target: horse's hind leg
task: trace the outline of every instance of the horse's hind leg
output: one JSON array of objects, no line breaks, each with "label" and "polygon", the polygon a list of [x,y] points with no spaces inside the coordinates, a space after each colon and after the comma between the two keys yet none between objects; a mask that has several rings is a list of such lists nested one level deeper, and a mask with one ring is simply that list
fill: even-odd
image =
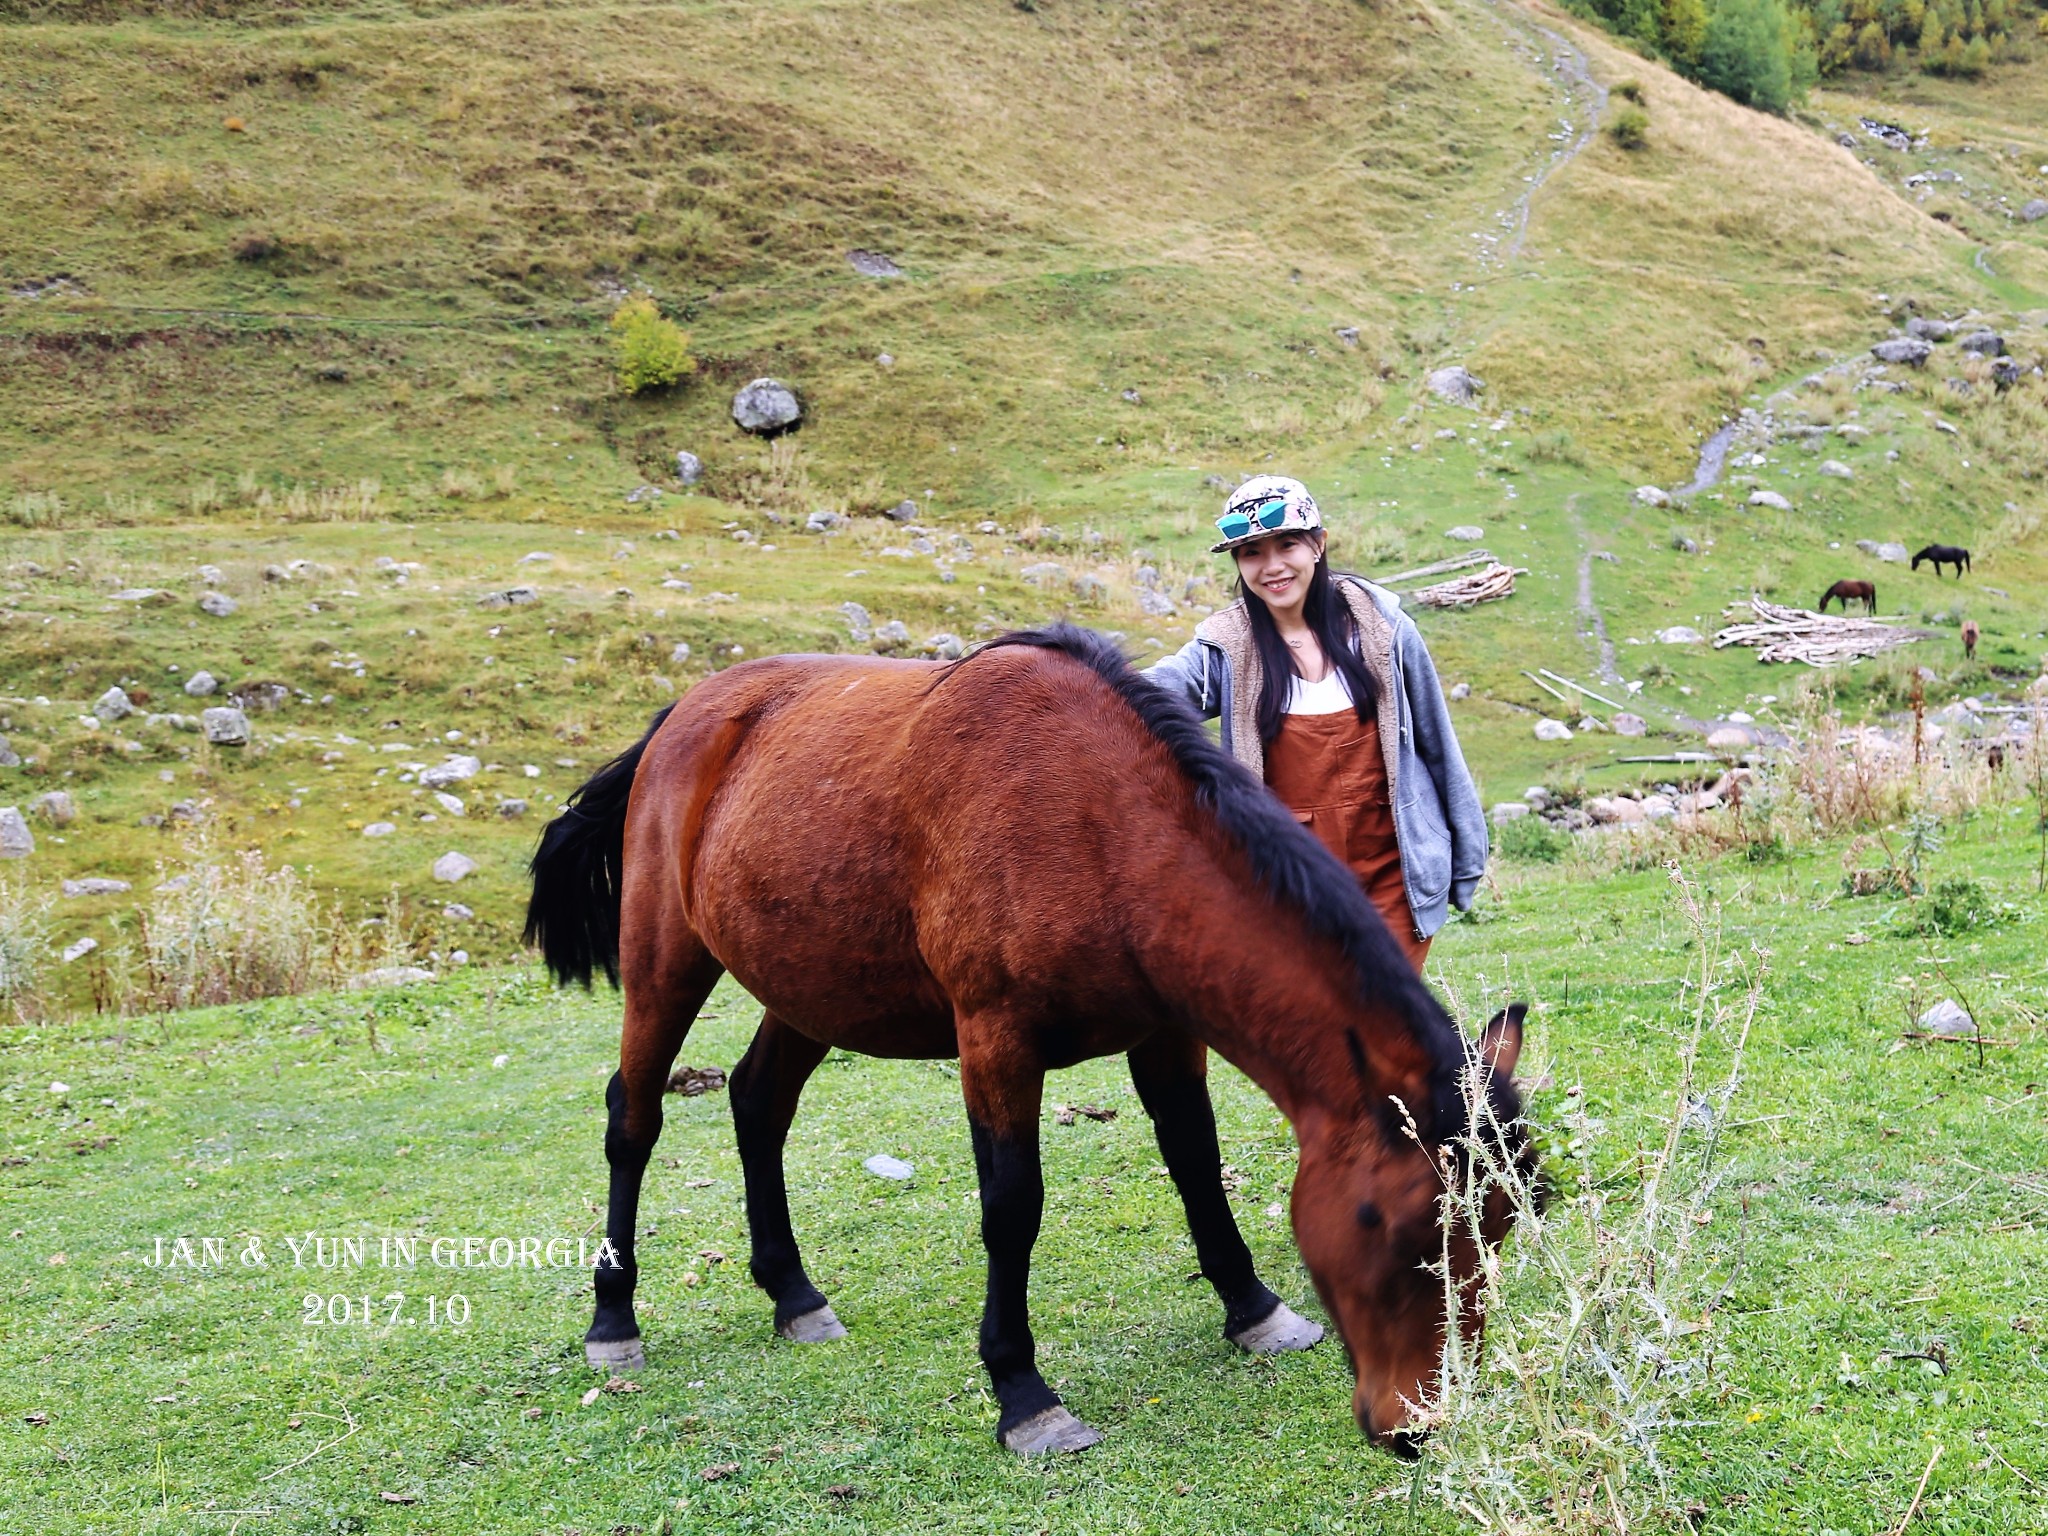
[{"label": "horse's hind leg", "polygon": [[751,1276],[774,1302],[776,1332],[800,1343],[818,1342],[843,1337],[846,1331],[805,1272],[790,1220],[783,1160],[785,1141],[805,1083],[829,1048],[790,1028],[770,1011],[734,1072],[728,1090],[744,1174],[751,1245]]},{"label": "horse's hind leg", "polygon": [[585,1342],[587,1363],[599,1370],[636,1370],[646,1363],[632,1298],[638,1278],[634,1242],[643,1176],[663,1124],[663,1099],[670,1069],[698,1012],[722,973],[722,968],[677,915],[673,923],[649,922],[623,938],[621,968],[626,1001],[619,1068],[608,1082],[605,1150],[610,1172],[605,1242],[594,1268],[595,1311]]},{"label": "horse's hind leg", "polygon": [[1224,1336],[1249,1352],[1267,1354],[1311,1348],[1323,1338],[1322,1327],[1298,1315],[1256,1277],[1250,1252],[1239,1231],[1222,1184],[1220,1150],[1206,1079],[1206,1051],[1201,1042],[1179,1031],[1161,1031],[1128,1052],[1133,1081],[1154,1128],[1161,1155],[1180,1193],[1201,1266],[1225,1307]]}]

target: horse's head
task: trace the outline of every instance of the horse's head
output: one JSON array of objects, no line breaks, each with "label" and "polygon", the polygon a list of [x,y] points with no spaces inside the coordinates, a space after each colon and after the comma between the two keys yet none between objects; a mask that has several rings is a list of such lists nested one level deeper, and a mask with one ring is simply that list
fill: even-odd
[{"label": "horse's head", "polygon": [[[1474,1059],[1482,1079],[1473,1089],[1489,1106],[1472,1122],[1414,1129],[1414,1117],[1428,1115],[1425,1104],[1404,1099],[1408,1112],[1381,1091],[1366,1115],[1306,1115],[1297,1126],[1302,1147],[1291,1207],[1296,1241],[1325,1307],[1340,1332],[1355,1374],[1354,1411],[1362,1429],[1384,1447],[1407,1457],[1417,1452],[1412,1410],[1435,1391],[1448,1311],[1441,1262],[1447,1249],[1443,1207],[1447,1170],[1464,1166],[1456,1143],[1469,1134],[1507,1138],[1496,1154],[1532,1174],[1534,1153],[1519,1122],[1520,1104],[1511,1077],[1522,1046],[1524,1006],[1517,1004],[1495,1016],[1480,1039]],[[1484,1325],[1478,1309],[1479,1253],[1468,1219],[1453,1219],[1447,1245],[1459,1327],[1475,1345]],[[1498,1248],[1514,1218],[1514,1205],[1505,1191],[1488,1189],[1479,1227],[1485,1243]]]}]

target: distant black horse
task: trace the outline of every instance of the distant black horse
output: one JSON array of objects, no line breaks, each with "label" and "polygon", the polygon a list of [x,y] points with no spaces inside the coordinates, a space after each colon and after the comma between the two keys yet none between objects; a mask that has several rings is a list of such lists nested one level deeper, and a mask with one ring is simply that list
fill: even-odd
[{"label": "distant black horse", "polygon": [[1863,602],[1867,613],[1875,615],[1875,584],[1866,580],[1843,579],[1836,582],[1822,594],[1819,605],[1819,611],[1824,613],[1830,600],[1839,600],[1845,615],[1849,601],[1854,600]]},{"label": "distant black horse", "polygon": [[1938,579],[1943,564],[1955,564],[1958,578],[1970,567],[1971,553],[1965,548],[1930,543],[1912,557],[1911,567],[1915,572],[1922,561],[1932,561]]}]

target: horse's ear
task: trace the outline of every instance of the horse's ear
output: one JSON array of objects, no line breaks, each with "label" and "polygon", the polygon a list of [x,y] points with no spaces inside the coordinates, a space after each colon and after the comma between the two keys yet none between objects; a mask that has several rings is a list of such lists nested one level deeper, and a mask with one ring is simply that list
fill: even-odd
[{"label": "horse's ear", "polygon": [[1511,1077],[1519,1060],[1524,1042],[1524,1020],[1527,1010],[1527,1004],[1515,1003],[1493,1016],[1483,1032],[1479,1044],[1480,1053],[1495,1074]]}]

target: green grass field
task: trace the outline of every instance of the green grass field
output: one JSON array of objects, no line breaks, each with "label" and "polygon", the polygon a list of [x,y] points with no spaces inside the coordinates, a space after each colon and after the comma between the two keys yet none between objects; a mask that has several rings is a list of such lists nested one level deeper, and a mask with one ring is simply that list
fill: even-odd
[{"label": "green grass field", "polygon": [[[5,1040],[8,1254],[6,1481],[39,1527],[83,1531],[588,1530],[1304,1530],[1455,1529],[1351,1428],[1342,1351],[1256,1362],[1225,1346],[1145,1121],[1118,1063],[1096,1063],[1054,1078],[1047,1099],[1117,1109],[1112,1123],[1044,1124],[1050,1202],[1032,1292],[1046,1375],[1110,1438],[1082,1458],[1026,1464],[998,1450],[973,1344],[981,1279],[972,1165],[951,1067],[835,1057],[813,1082],[789,1149],[794,1212],[813,1270],[853,1332],[846,1344],[802,1350],[772,1339],[767,1305],[747,1280],[738,1169],[722,1097],[674,1098],[644,1207],[642,1311],[651,1363],[640,1388],[582,1406],[588,1278],[578,1270],[378,1269],[386,1235],[577,1238],[602,1200],[601,1087],[614,1062],[617,1001],[551,993],[530,970],[504,970],[430,988],[255,1004],[159,1019],[48,1024]],[[2036,1487],[2048,1474],[2048,1293],[2043,1292],[2042,919],[2030,844],[2003,806],[1956,830],[1939,860],[2018,910],[2009,921],[1944,937],[1914,936],[1907,902],[1841,898],[1839,848],[1694,870],[1734,953],[1754,947],[1769,976],[1724,1133],[1724,1180],[1700,1239],[1711,1259],[1713,1372],[1662,1444],[1675,1509],[1698,1503],[1703,1530],[1873,1532],[1899,1520],[1935,1444],[1944,1447],[1920,1513],[1932,1531],[2048,1530]],[[1629,1200],[1633,1166],[1666,1110],[1683,1028],[1677,985],[1693,943],[1661,870],[1613,876],[1589,907],[1581,875],[1510,870],[1501,890],[1445,935],[1431,961],[1439,987],[1476,1014],[1505,991],[1537,1005],[1527,1076],[1541,1124],[1582,1104],[1602,1130],[1549,1151],[1558,1184]],[[1298,1307],[1314,1301],[1273,1204],[1290,1185],[1292,1137],[1256,1089],[1222,1067],[1214,1078],[1239,1216],[1270,1279]],[[1960,984],[1980,1011],[1987,1047],[1901,1042],[1907,1013]],[[748,1000],[722,987],[682,1053],[686,1063],[732,1065],[752,1031]],[[293,1268],[285,1237],[368,1238],[365,1269]],[[222,1237],[224,1268],[152,1270],[155,1242]],[[305,1300],[368,1294],[378,1321],[309,1325]],[[910,1185],[887,1185],[859,1167],[880,1150],[916,1165]],[[466,1326],[427,1325],[451,1293],[469,1300]],[[270,1258],[260,1270],[237,1261],[253,1234]],[[1885,1351],[1945,1354],[1939,1368]]]}]

